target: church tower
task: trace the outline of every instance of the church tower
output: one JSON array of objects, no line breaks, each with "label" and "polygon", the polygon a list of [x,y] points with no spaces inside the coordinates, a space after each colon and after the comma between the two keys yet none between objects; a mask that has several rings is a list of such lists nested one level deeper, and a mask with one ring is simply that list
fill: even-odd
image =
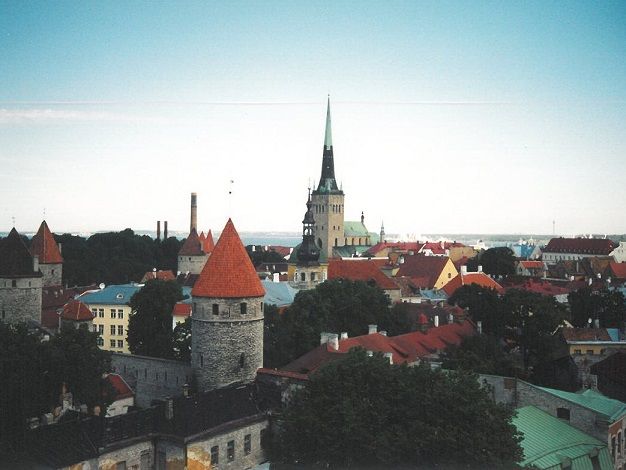
[{"label": "church tower", "polygon": [[313,213],[310,188],[307,203],[307,210],[302,221],[303,227],[303,231],[302,242],[297,249],[295,266],[291,265],[288,269],[289,281],[291,285],[299,289],[309,289],[313,288],[318,284],[326,280],[327,274],[327,263],[320,264],[319,260],[320,256],[320,251],[315,241],[314,227],[316,222]]},{"label": "church tower", "polygon": [[325,260],[333,256],[333,246],[344,246],[344,193],[337,185],[335,177],[330,108],[330,102],[328,98],[321,177],[317,189],[312,192],[312,203],[315,220],[315,241],[321,253],[321,259]]},{"label": "church tower", "polygon": [[62,285],[62,273],[63,259],[59,248],[45,220],[41,224],[37,233],[32,237],[30,251],[32,256],[37,256],[39,261],[39,269],[43,275],[43,286],[46,287]]},{"label": "church tower", "polygon": [[263,366],[263,330],[264,322],[263,301],[265,292],[249,257],[230,218],[192,290],[192,335],[191,364],[200,390],[211,390],[237,382],[251,382],[255,379],[257,369]]}]

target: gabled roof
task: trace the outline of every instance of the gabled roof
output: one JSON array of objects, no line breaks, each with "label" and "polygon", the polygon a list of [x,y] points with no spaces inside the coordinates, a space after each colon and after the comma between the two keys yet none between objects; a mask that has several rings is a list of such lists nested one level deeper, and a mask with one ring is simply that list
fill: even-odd
[{"label": "gabled roof", "polygon": [[487,288],[495,289],[499,293],[503,293],[504,290],[500,284],[484,273],[480,272],[471,272],[464,275],[461,273],[454,278],[442,287],[442,289],[449,297],[459,288],[464,285],[468,285],[475,284]]},{"label": "gabled roof", "polygon": [[186,317],[191,315],[192,311],[192,304],[188,303],[179,302],[174,305],[172,313],[173,316],[184,316]]},{"label": "gabled roof", "polygon": [[140,282],[143,283],[147,282],[148,280],[152,280],[157,279],[166,281],[175,280],[176,278],[171,270],[159,270],[157,271],[149,271],[145,273]]},{"label": "gabled roof", "polygon": [[33,256],[38,256],[40,264],[51,264],[64,263],[58,246],[45,220],[41,224],[37,233],[33,237],[31,241],[30,252]]},{"label": "gabled roof", "polygon": [[433,288],[437,280],[446,266],[450,261],[448,257],[442,256],[409,255],[404,257],[404,261],[396,274],[396,277],[408,277],[412,279],[417,286],[425,288]]},{"label": "gabled roof", "polygon": [[89,321],[93,320],[94,316],[89,307],[84,303],[78,300],[72,300],[65,304],[62,310],[60,315],[62,319],[66,320],[77,321]]},{"label": "gabled roof", "polygon": [[33,259],[26,245],[21,237],[14,227],[5,239],[0,241],[0,277],[40,277],[43,275],[39,272],[35,273],[33,269]]},{"label": "gabled roof", "polygon": [[134,396],[134,392],[122,377],[118,374],[112,373],[108,373],[105,378],[111,385],[115,391],[114,401]]},{"label": "gabled roof", "polygon": [[202,243],[199,237],[195,228],[192,228],[191,232],[185,241],[178,254],[180,256],[201,256],[205,254],[202,248]]},{"label": "gabled roof", "polygon": [[353,281],[363,281],[368,282],[373,281],[380,289],[387,290],[396,290],[401,288],[391,279],[381,272],[376,263],[366,259],[345,260],[341,259],[330,259],[328,265],[328,279],[345,279]]},{"label": "gabled roof", "polygon": [[576,238],[552,238],[542,251],[544,253],[571,253],[582,254],[609,255],[617,245],[612,240],[608,239]]},{"label": "gabled roof", "polygon": [[564,338],[567,342],[574,341],[583,341],[587,342],[596,341],[613,341],[606,328],[563,328],[561,331]]},{"label": "gabled roof", "polygon": [[600,450],[598,457],[599,469],[608,470],[613,468],[606,442],[602,442],[555,417],[533,406],[518,408],[516,415],[512,418],[512,422],[523,435],[521,445],[524,455],[523,459],[520,463],[521,467],[532,466],[543,469],[561,469],[565,458],[571,459],[571,468],[595,468],[591,460],[591,453],[596,449]]},{"label": "gabled roof", "polygon": [[213,251],[194,286],[192,292],[192,296],[203,297],[226,298],[263,297],[265,293],[257,274],[236,230],[231,219],[229,219]]},{"label": "gabled roof", "polygon": [[610,422],[613,422],[626,414],[626,403],[609,398],[598,392],[591,389],[588,389],[581,393],[575,393],[542,387],[536,387],[548,393],[581,406],[601,415]]}]

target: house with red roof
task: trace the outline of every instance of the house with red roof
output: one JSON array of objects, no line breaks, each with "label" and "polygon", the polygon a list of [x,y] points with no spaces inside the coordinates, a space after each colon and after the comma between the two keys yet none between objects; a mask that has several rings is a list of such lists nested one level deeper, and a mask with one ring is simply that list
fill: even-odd
[{"label": "house with red roof", "polygon": [[615,262],[611,262],[609,266],[608,272],[607,274],[612,280],[617,282],[622,283],[626,282],[626,262],[619,263]]},{"label": "house with red roof", "polygon": [[542,295],[554,297],[559,303],[567,303],[569,293],[576,289],[572,286],[543,279],[539,279],[531,278],[532,279],[527,279],[522,282],[511,282],[503,286],[505,290],[516,289],[524,290]]},{"label": "house with red roof", "polygon": [[38,257],[39,269],[43,275],[43,287],[62,285],[62,270],[63,260],[60,248],[57,244],[45,220],[41,224],[37,233],[33,236],[30,246],[30,252],[33,257]]},{"label": "house with red roof", "polygon": [[504,293],[504,288],[489,276],[483,272],[468,272],[462,267],[461,272],[443,287],[442,289],[448,296],[452,296],[456,290],[465,285],[469,285],[474,284],[483,287],[496,290],[499,294]]},{"label": "house with red roof", "polygon": [[400,267],[396,274],[396,277],[403,277],[411,279],[412,284],[422,289],[440,289],[452,279],[458,275],[458,271],[452,262],[449,257],[444,256],[406,255],[400,261]]},{"label": "house with red roof", "polygon": [[69,325],[75,328],[84,328],[92,332],[92,323],[95,316],[89,306],[79,300],[73,299],[66,303],[59,314],[58,323],[59,321],[59,330],[64,325]]},{"label": "house with red roof", "polygon": [[145,273],[140,282],[142,285],[150,280],[155,280],[155,279],[167,281],[176,280],[176,276],[174,274],[171,270],[158,270],[154,269],[153,271],[149,271]]},{"label": "house with red roof", "polygon": [[546,267],[543,261],[533,260],[524,260],[520,261],[517,261],[515,269],[518,276],[531,277],[543,277],[546,272]]},{"label": "house with red roof", "polygon": [[108,418],[127,413],[129,409],[133,407],[135,394],[131,388],[121,375],[114,373],[110,373],[105,376],[104,380],[107,382],[109,390],[112,394],[111,398],[112,402],[107,409],[106,416]]},{"label": "house with red roof", "polygon": [[357,258],[355,259],[330,259],[328,263],[328,279],[345,279],[353,281],[363,281],[367,283],[373,283],[387,294],[390,298],[392,302],[398,302],[401,297],[400,287],[390,278],[383,274],[375,262],[364,258]]},{"label": "house with red roof", "polygon": [[419,242],[398,242],[380,241],[380,242],[372,246],[365,252],[364,256],[369,257],[388,257],[391,253],[410,254],[416,254],[420,252],[424,244]]},{"label": "house with red roof", "polygon": [[601,256],[609,256],[618,245],[610,239],[578,238],[566,238],[560,237],[558,238],[552,238],[542,251],[542,260],[549,265],[555,264],[559,261],[571,261],[580,260],[587,258]]},{"label": "house with red roof", "polygon": [[187,303],[183,302],[179,302],[174,305],[172,312],[173,328],[175,328],[178,324],[183,323],[192,315],[192,304],[187,302]]}]

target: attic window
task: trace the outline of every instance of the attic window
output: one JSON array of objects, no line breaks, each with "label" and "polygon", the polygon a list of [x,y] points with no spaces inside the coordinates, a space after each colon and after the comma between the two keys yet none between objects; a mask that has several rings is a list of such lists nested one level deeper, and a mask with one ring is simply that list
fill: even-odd
[{"label": "attic window", "polygon": [[570,410],[567,408],[557,408],[557,418],[562,419],[569,421],[570,419]]},{"label": "attic window", "polygon": [[117,299],[123,299],[124,295],[122,293],[118,293],[116,296]]}]

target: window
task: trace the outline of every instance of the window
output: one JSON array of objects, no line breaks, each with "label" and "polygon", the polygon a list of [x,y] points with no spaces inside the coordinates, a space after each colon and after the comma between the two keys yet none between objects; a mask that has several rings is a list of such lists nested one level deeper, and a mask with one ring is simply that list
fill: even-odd
[{"label": "window", "polygon": [[122,340],[117,340],[117,347],[119,348],[123,348],[124,346],[124,341]]},{"label": "window", "polygon": [[100,346],[104,346],[104,340],[100,335],[97,339],[97,345]]},{"label": "window", "polygon": [[98,313],[97,309],[93,308],[92,310],[91,308],[92,313],[94,316],[95,318],[98,314]]},{"label": "window", "polygon": [[310,275],[310,279],[311,281],[315,281],[316,279],[316,274],[315,272],[311,272]]},{"label": "window", "polygon": [[212,311],[213,315],[219,315],[219,305],[214,303],[213,305],[212,303]]},{"label": "window", "polygon": [[210,462],[211,466],[220,464],[219,463],[219,446],[213,446],[210,451],[211,453],[211,460]]},{"label": "window", "polygon": [[251,436],[252,435],[248,434],[244,436],[244,453],[247,455],[251,453]]},{"label": "window", "polygon": [[122,325],[118,325],[117,328],[117,333],[119,336],[123,336],[124,334],[124,326]]},{"label": "window", "polygon": [[104,325],[98,325],[98,333],[101,335],[105,334],[104,333]]},{"label": "window", "polygon": [[260,431],[260,444],[261,448],[265,449],[267,445],[267,438],[268,440],[267,433],[268,433],[267,428],[265,428]]},{"label": "window", "polygon": [[619,433],[618,431],[617,442],[617,453],[621,455],[622,451],[622,435],[621,430]]},{"label": "window", "polygon": [[557,418],[563,419],[569,421],[570,419],[570,410],[567,408],[557,408]]},{"label": "window", "polygon": [[93,325],[93,332],[97,332],[98,330],[98,325],[94,324]]},{"label": "window", "polygon": [[592,350],[587,350],[586,353],[588,355],[593,355],[594,353],[594,351]]},{"label": "window", "polygon": [[119,319],[123,319],[124,317],[124,313],[122,309],[118,309],[117,311],[117,315]]},{"label": "window", "polygon": [[12,287],[17,287],[17,282],[16,280],[12,280]]},{"label": "window", "polygon": [[611,439],[611,451],[613,460],[615,460],[616,456],[616,441],[615,436],[612,436]]},{"label": "window", "polygon": [[116,318],[116,309],[110,309],[110,317],[112,318]]},{"label": "window", "polygon": [[242,315],[246,315],[248,313],[247,310],[247,304],[246,302],[242,302],[240,305],[240,312]]},{"label": "window", "polygon": [[116,327],[115,325],[111,325],[110,328],[110,334],[112,335],[116,335]]},{"label": "window", "polygon": [[230,441],[228,441],[227,446],[227,455],[228,461],[234,461],[235,455],[234,439]]},{"label": "window", "polygon": [[574,352],[576,355],[580,355],[581,354],[581,350],[579,349],[575,349]]},{"label": "window", "polygon": [[114,340],[110,340],[110,347],[115,348],[116,346],[116,341]]},{"label": "window", "polygon": [[116,470],[127,470],[126,461],[121,461],[123,462],[118,462],[116,465]]},{"label": "window", "polygon": [[264,304],[262,301],[261,306],[261,312],[265,311],[264,310]]},{"label": "window", "polygon": [[301,279],[302,282],[306,281],[306,273],[302,272],[300,275]]},{"label": "window", "polygon": [[100,318],[104,318],[104,310],[103,308],[98,310],[98,315]]}]

